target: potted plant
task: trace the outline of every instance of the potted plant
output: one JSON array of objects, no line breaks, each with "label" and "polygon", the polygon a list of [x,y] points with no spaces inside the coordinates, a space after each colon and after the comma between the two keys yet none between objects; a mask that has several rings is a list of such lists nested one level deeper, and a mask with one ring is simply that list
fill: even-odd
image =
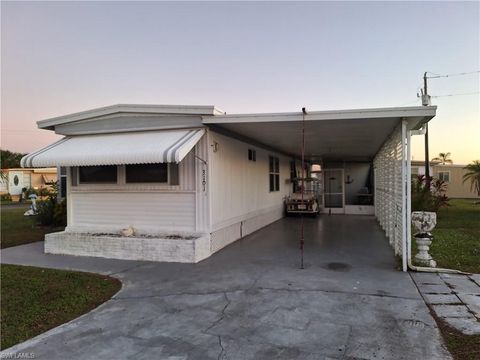
[{"label": "potted plant", "polygon": [[431,232],[437,224],[437,213],[438,209],[448,205],[448,199],[446,195],[446,183],[439,179],[435,179],[431,178],[427,180],[425,176],[421,175],[412,180],[412,214],[412,223],[416,230],[414,237],[416,241],[418,252],[415,257],[416,261],[423,266],[436,267],[436,263],[429,253],[429,249],[432,242],[433,236]]}]

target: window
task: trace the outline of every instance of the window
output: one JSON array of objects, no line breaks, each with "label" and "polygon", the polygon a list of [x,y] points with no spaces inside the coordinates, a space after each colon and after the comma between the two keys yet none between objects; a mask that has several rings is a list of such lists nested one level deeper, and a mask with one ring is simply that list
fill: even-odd
[{"label": "window", "polygon": [[62,198],[62,199],[66,197],[67,185],[67,177],[65,176],[61,176],[59,185],[60,189],[59,194],[60,198]]},{"label": "window", "polygon": [[280,183],[279,164],[279,160],[277,157],[269,156],[269,188],[271,192],[280,190]]},{"label": "window", "polygon": [[248,160],[250,161],[254,161],[255,163],[256,159],[256,150],[250,149],[248,149]]},{"label": "window", "polygon": [[439,180],[441,180],[445,182],[450,182],[450,172],[439,172],[438,175]]},{"label": "window", "polygon": [[[72,181],[72,186],[77,186],[79,181],[80,184],[117,184],[117,170],[120,177],[119,184],[131,184],[150,183],[167,184],[173,186],[179,185],[179,165],[175,163],[159,163],[155,164],[143,164],[127,165],[119,167],[115,166],[95,166],[71,167]],[[61,189],[67,188],[63,184],[63,174]]]},{"label": "window", "polygon": [[59,196],[60,198],[64,198],[66,197],[67,183],[67,171],[66,167],[60,167],[59,170],[60,179],[59,184]]},{"label": "window", "polygon": [[159,163],[157,164],[143,164],[127,165],[125,166],[126,174],[126,183],[168,183],[168,164],[164,163]]},{"label": "window", "polygon": [[117,183],[117,166],[83,166],[78,168],[79,175],[79,179],[80,183]]}]

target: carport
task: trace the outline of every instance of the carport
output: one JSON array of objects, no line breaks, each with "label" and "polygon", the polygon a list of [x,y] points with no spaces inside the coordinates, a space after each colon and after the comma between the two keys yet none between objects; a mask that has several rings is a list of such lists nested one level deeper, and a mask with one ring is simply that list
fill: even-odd
[{"label": "carport", "polygon": [[318,218],[305,218],[306,246],[305,270],[298,270],[298,218],[283,218],[243,238],[198,264],[141,262],[62,255],[44,254],[41,243],[34,243],[2,250],[2,262],[54,268],[79,270],[109,274],[122,280],[124,286],[113,299],[84,316],[6,351],[33,353],[40,359],[53,359],[68,353],[68,359],[103,358],[138,358],[140,353],[144,358],[236,359],[450,359],[433,318],[408,274],[394,270],[395,260],[383,233],[372,216],[322,216]]},{"label": "carport", "polygon": [[[403,258],[403,271],[406,271],[411,252],[410,237],[410,197],[411,189],[410,144],[412,135],[423,134],[425,124],[436,115],[436,106],[417,107],[387,108],[332,111],[311,111],[288,113],[218,115],[203,117],[203,124],[216,131],[240,140],[262,146],[298,159],[302,158],[302,138],[305,138],[304,154],[306,163],[320,165],[324,174],[323,179],[326,197],[323,201],[330,213],[345,214],[374,214],[389,240],[396,254]],[[357,195],[370,196],[372,200],[365,206],[348,207],[345,200],[345,184],[353,183],[354,179],[345,174],[345,163],[360,164],[368,164],[371,168],[369,181],[372,185],[370,193]]]}]

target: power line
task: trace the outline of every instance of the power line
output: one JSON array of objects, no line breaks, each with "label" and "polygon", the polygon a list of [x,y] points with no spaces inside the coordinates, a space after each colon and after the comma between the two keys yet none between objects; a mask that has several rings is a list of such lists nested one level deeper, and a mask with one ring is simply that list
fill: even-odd
[{"label": "power line", "polygon": [[457,73],[447,74],[441,75],[443,74],[437,74],[432,72],[428,72],[426,73],[431,74],[435,76],[427,76],[427,79],[441,78],[445,78],[458,76],[462,76],[476,74],[480,73],[480,69],[479,71],[467,72]]},{"label": "power line", "polygon": [[445,97],[460,96],[469,95],[480,94],[480,92],[471,92],[469,93],[464,93],[450,94],[434,96],[430,96],[433,98]]},{"label": "power line", "polygon": [[41,129],[33,130],[28,130],[12,129],[1,129],[2,132],[39,132],[37,131]]}]

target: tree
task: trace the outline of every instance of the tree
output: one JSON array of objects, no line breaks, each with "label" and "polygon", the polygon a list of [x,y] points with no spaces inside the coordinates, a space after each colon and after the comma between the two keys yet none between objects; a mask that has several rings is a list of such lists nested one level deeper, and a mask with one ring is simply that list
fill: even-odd
[{"label": "tree", "polygon": [[453,162],[450,157],[451,155],[451,153],[449,152],[445,153],[439,153],[437,157],[433,158],[432,161],[440,161],[441,164],[444,165],[447,163],[452,164]]},{"label": "tree", "polygon": [[470,181],[471,185],[471,189],[472,191],[476,191],[478,196],[480,196],[480,160],[476,160],[472,162],[474,163],[469,164],[463,168],[468,171],[463,176],[463,183],[467,182],[465,181]]},{"label": "tree", "polygon": [[[449,199],[446,195],[447,185],[443,180],[432,178],[428,179],[423,175],[419,175],[412,177],[411,198],[411,207],[413,211],[428,211],[437,212],[440,208],[449,206]],[[426,185],[430,183],[430,188]]]},{"label": "tree", "polygon": [[[1,161],[0,165],[1,169],[16,168],[20,167],[20,161],[24,154],[12,152],[7,150],[0,150],[0,161]],[[0,181],[4,182],[8,181],[8,177],[7,172],[1,171],[0,172]]]},{"label": "tree", "polygon": [[1,166],[2,169],[15,168],[21,167],[20,166],[20,161],[21,159],[25,154],[18,153],[9,151],[10,150],[0,150]]}]

